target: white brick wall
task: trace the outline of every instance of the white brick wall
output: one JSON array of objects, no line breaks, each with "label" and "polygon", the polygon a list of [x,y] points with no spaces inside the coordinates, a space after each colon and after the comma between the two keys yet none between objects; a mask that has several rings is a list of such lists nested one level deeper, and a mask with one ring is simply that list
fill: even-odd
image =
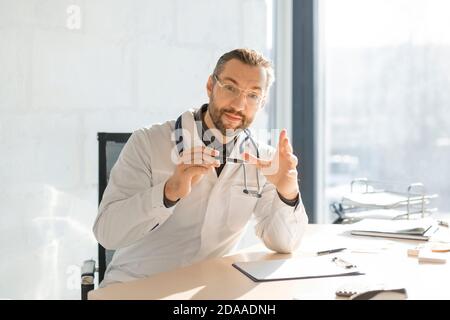
[{"label": "white brick wall", "polygon": [[[68,287],[67,269],[72,265],[79,265],[84,258],[96,257],[96,247],[90,231],[96,214],[97,200],[97,173],[98,163],[96,132],[101,131],[132,131],[140,127],[174,118],[185,109],[198,106],[207,101],[205,87],[207,78],[220,54],[237,47],[251,47],[266,52],[266,0],[133,0],[0,0],[0,141],[1,145],[0,170],[0,252],[7,252],[10,258],[0,265],[0,275],[8,274],[10,285],[1,286],[0,298],[79,298],[79,292]],[[73,30],[67,28],[69,4],[81,7],[81,28]],[[50,265],[57,277],[49,280],[44,274]],[[268,117],[262,113],[258,118],[258,127],[264,127]],[[45,286],[51,282],[55,285],[47,290]],[[26,274],[25,281],[18,280]]]}]

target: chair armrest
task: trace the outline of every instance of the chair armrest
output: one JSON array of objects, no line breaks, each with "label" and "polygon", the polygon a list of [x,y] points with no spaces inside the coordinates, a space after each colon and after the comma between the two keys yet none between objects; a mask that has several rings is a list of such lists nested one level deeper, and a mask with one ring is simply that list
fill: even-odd
[{"label": "chair armrest", "polygon": [[94,260],[87,260],[83,262],[83,265],[81,271],[81,299],[83,300],[87,300],[88,294],[88,292],[94,289],[95,281],[95,264],[96,264]]}]

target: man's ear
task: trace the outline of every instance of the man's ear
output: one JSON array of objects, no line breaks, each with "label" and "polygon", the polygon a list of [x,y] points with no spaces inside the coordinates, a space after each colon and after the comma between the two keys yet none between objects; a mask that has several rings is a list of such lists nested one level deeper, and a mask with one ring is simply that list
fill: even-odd
[{"label": "man's ear", "polygon": [[209,98],[211,98],[213,87],[213,81],[212,76],[209,76],[206,87],[207,91],[207,94]]}]

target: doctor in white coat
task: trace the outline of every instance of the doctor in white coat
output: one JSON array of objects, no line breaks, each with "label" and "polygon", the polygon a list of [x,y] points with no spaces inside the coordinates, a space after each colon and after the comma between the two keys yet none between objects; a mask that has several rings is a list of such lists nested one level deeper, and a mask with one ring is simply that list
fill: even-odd
[{"label": "doctor in white coat", "polygon": [[108,266],[101,287],[117,282],[129,281],[188,265],[205,259],[225,255],[233,250],[253,213],[256,220],[255,233],[269,249],[282,253],[290,253],[298,247],[308,221],[302,201],[298,183],[297,160],[287,136],[286,130],[282,129],[276,149],[254,141],[249,128],[256,114],[264,104],[273,79],[273,70],[269,61],[256,51],[247,49],[236,49],[225,54],[219,59],[212,75],[208,78],[207,85],[208,103],[197,109],[187,111],[177,119],[135,131],[123,149],[111,172],[109,182],[103,196],[93,230],[98,242],[108,249],[116,250],[112,260]]}]

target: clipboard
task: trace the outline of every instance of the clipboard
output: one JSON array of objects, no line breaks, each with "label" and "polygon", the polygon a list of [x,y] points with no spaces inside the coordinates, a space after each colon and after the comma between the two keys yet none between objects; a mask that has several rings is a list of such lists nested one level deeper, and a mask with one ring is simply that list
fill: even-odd
[{"label": "clipboard", "polygon": [[231,265],[255,282],[273,281],[317,278],[362,275],[365,274],[359,270],[358,267],[351,264],[346,264],[346,261],[335,256],[328,255],[317,257],[306,257],[286,259],[256,261],[236,262]]}]

